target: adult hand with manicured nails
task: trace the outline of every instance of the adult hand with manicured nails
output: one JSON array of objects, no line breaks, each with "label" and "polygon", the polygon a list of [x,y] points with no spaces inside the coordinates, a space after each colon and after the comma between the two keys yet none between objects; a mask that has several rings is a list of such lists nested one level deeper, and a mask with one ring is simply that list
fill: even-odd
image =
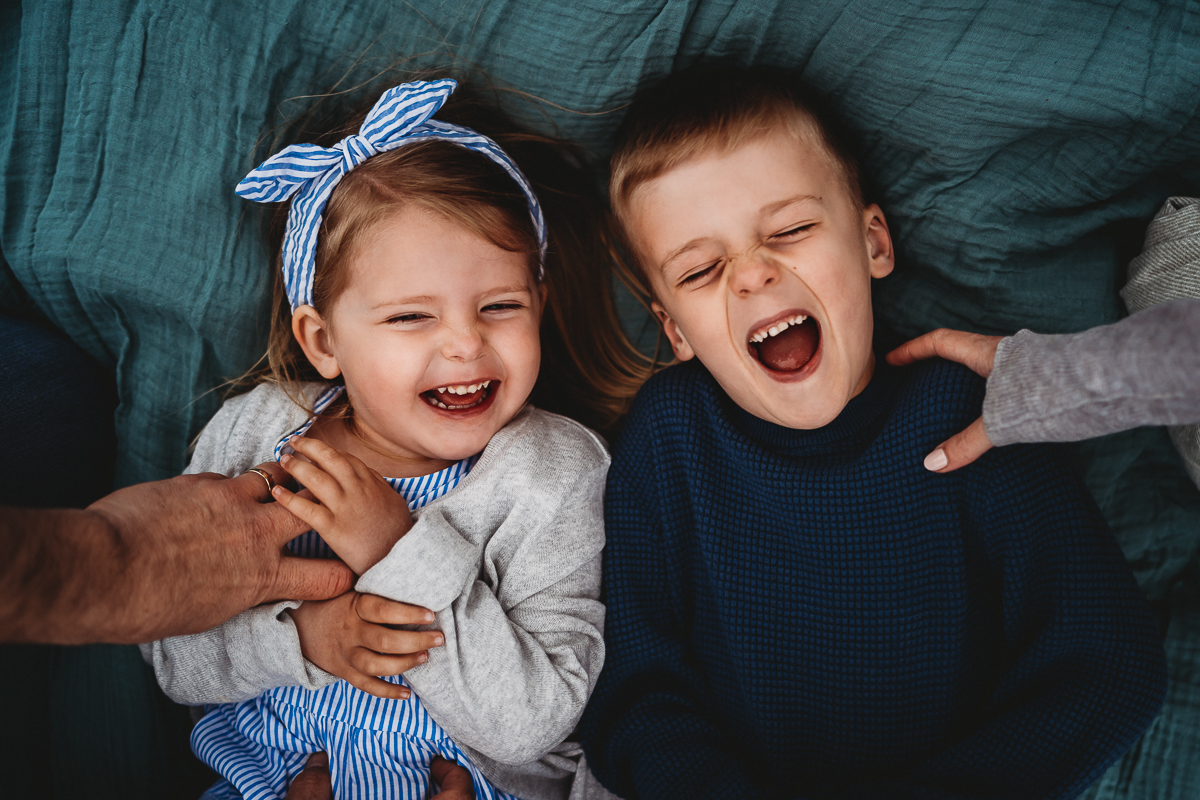
[{"label": "adult hand with manicured nails", "polygon": [[[135,643],[206,630],[255,605],[281,599],[323,599],[344,594],[351,586],[352,574],[345,564],[331,560],[303,559],[288,555],[283,546],[310,526],[270,499],[263,476],[251,472],[232,478],[206,472],[132,486],[116,491],[83,510],[0,508],[0,641],[76,644],[100,642]],[[279,464],[259,464],[276,484],[289,478]]]},{"label": "adult hand with manicured nails", "polygon": [[[984,335],[942,328],[925,334],[902,345],[888,354],[885,359],[892,365],[901,366],[936,356],[962,364],[986,379],[992,372],[997,348],[1003,337]],[[924,466],[933,472],[948,473],[973,462],[993,447],[981,416],[963,431],[938,445],[925,459]]]}]

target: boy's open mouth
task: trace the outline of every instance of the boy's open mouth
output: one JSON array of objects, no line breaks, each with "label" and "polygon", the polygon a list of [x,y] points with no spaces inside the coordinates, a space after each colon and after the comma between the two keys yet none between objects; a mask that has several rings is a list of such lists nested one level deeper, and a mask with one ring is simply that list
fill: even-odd
[{"label": "boy's open mouth", "polygon": [[794,314],[762,327],[752,333],[748,345],[750,352],[768,369],[779,372],[794,372],[803,369],[812,359],[820,345],[820,327],[813,317],[800,314]]},{"label": "boy's open mouth", "polygon": [[489,400],[499,385],[499,381],[489,380],[473,384],[453,384],[422,392],[421,397],[430,405],[443,410],[452,411],[464,411],[475,408]]}]

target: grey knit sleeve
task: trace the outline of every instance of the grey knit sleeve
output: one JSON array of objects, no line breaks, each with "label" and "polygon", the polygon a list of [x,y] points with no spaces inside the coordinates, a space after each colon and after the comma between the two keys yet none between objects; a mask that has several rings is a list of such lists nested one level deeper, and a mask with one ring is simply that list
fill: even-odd
[{"label": "grey knit sleeve", "polygon": [[1145,425],[1167,425],[1193,480],[1200,486],[1200,408],[1200,284],[1200,199],[1169,198],[1148,228],[1143,252],[1130,263],[1127,284],[1121,293],[1132,315],[1117,323],[1070,335],[1037,335],[1025,330],[1000,342],[987,388],[982,417],[989,437],[996,446],[1018,442],[1080,440]]},{"label": "grey knit sleeve", "polygon": [[[1148,228],[1143,252],[1129,265],[1127,285],[1120,291],[1130,313],[1136,313],[1153,306],[1181,298],[1200,298],[1200,198],[1172,197],[1166,202]],[[1200,487],[1200,424],[1171,425],[1169,433],[1196,485]]]},{"label": "grey knit sleeve", "polygon": [[999,446],[1018,442],[1075,441],[1145,425],[1179,424],[1200,421],[1200,300],[1180,300],[1136,314],[1119,322],[1076,334],[1042,335],[1024,331],[1001,341],[989,379],[983,410],[985,428],[992,443]]},{"label": "grey knit sleeve", "polygon": [[[248,699],[276,686],[295,685],[316,689],[331,684],[336,678],[303,658],[295,625],[287,611],[300,605],[300,601],[288,601],[251,608],[214,629],[197,634],[172,637],[140,645],[143,658],[153,666],[157,680],[166,694],[177,702],[192,705],[235,702]],[[201,433],[186,474],[206,472],[234,475],[268,459],[276,437],[303,419],[303,413],[275,387],[264,386],[227,402]]]},{"label": "grey knit sleeve", "polygon": [[362,575],[357,590],[430,607],[438,614],[433,626],[445,634],[445,645],[431,650],[429,661],[404,673],[422,702],[455,742],[464,747],[489,778],[497,779],[499,766],[534,763],[566,739],[582,713],[603,663],[603,606],[599,601],[601,552],[603,545],[603,495],[608,456],[595,437],[573,422],[538,412],[495,449],[504,451],[491,463],[488,452],[455,492],[430,505],[387,557]]}]

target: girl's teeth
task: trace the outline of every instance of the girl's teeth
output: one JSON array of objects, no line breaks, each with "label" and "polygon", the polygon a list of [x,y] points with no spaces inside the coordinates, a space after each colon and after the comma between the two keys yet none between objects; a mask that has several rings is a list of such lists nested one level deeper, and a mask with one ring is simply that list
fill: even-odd
[{"label": "girl's teeth", "polygon": [[482,389],[487,388],[490,384],[490,380],[478,384],[437,387],[437,393],[444,393],[448,391],[453,394],[461,395],[472,394]]}]

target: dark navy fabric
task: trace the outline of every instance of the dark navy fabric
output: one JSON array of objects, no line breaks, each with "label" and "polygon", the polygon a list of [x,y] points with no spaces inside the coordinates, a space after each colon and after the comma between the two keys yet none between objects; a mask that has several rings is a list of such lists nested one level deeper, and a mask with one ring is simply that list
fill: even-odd
[{"label": "dark navy fabric", "polygon": [[983,384],[959,366],[937,361],[902,371],[884,366],[832,424],[812,431],[791,430],[755,418],[734,405],[704,369],[691,363],[669,368],[645,385],[618,444],[608,482],[604,571],[607,661],[581,728],[589,762],[601,782],[625,798],[778,797],[1074,797],[1130,746],[1158,712],[1167,685],[1164,652],[1156,625],[1102,517],[1076,475],[1049,448],[1025,446],[993,451],[971,467],[944,476],[925,471],[921,460],[934,446],[978,416]]},{"label": "dark navy fabric", "polygon": [[118,400],[114,378],[65,335],[44,323],[0,315],[0,407],[6,411],[6,457],[0,460],[0,503],[25,507],[84,507],[111,490],[116,456],[116,436],[112,417]]},{"label": "dark navy fabric", "polygon": [[[4,645],[0,647],[0,684],[11,687],[0,721],[0,750],[16,768],[5,778],[0,797],[57,799],[87,797],[96,800],[169,800],[194,798],[211,777],[186,751],[190,722],[187,711],[165,699],[136,647],[107,645],[72,646]],[[117,449],[113,413],[118,401],[114,377],[67,337],[46,323],[0,315],[0,408],[5,409],[5,450],[0,462],[0,504],[30,507],[85,507],[111,490]]]}]

